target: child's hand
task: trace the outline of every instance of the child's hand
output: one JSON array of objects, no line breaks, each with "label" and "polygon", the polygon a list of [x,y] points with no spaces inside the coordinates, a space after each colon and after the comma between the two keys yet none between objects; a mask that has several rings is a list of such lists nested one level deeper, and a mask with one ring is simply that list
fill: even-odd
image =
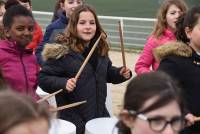
[{"label": "child's hand", "polygon": [[124,78],[129,79],[130,77],[130,69],[123,67],[122,68],[120,71],[120,75],[124,76]]},{"label": "child's hand", "polygon": [[66,84],[66,88],[68,92],[72,92],[76,86],[76,79],[74,78],[72,78],[68,80]]},{"label": "child's hand", "polygon": [[187,122],[186,126],[190,126],[194,124],[195,122],[195,116],[193,114],[189,113],[185,116],[185,118],[187,121]]}]

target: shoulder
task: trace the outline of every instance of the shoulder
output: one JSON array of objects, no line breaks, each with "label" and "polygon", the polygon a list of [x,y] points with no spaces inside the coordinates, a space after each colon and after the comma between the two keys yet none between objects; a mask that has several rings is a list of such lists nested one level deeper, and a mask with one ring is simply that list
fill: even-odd
[{"label": "shoulder", "polygon": [[171,42],[168,42],[163,45],[158,47],[153,50],[153,54],[156,60],[160,61],[167,57],[171,57],[174,56],[174,58],[177,57],[182,58],[180,57],[184,58],[191,57],[192,55],[192,48],[182,42],[173,41],[169,41]]},{"label": "shoulder", "polygon": [[69,47],[65,45],[59,44],[54,43],[50,44],[47,43],[44,48],[44,49],[42,53],[43,59],[46,61],[50,59],[58,59],[62,57],[67,54],[68,54],[69,50]]}]

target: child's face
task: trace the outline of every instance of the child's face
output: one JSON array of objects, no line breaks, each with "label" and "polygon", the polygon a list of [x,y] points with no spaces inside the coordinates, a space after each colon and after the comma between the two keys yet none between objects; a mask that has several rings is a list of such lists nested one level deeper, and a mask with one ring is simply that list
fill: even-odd
[{"label": "child's face", "polygon": [[176,28],[176,23],[178,20],[178,19],[180,16],[182,12],[176,5],[171,5],[168,10],[166,14],[166,19],[168,27],[169,28],[173,30],[177,29]]},{"label": "child's face", "polygon": [[16,43],[22,47],[24,47],[29,44],[32,40],[34,29],[34,22],[33,18],[32,18],[28,16],[17,16],[13,18],[13,22],[10,28],[5,28],[6,34],[7,37],[11,37],[9,39],[16,42]]},{"label": "child's face", "polygon": [[36,120],[24,123],[22,123],[18,125],[15,126],[6,132],[5,134],[48,134],[48,122],[44,119],[38,119]]},{"label": "child's face", "polygon": [[84,11],[80,13],[79,18],[77,25],[77,32],[79,37],[83,39],[86,43],[89,43],[91,39],[95,36],[96,30],[96,23],[94,15],[89,11]]},{"label": "child's face", "polygon": [[83,2],[82,0],[65,0],[65,2],[60,4],[62,5],[61,6],[64,11],[65,11],[67,16],[72,14],[73,10],[78,6],[84,3]]},{"label": "child's face", "polygon": [[[136,116],[134,119],[131,115],[129,118],[124,119],[124,122],[126,122],[126,124],[131,130],[132,134],[176,134],[180,133],[174,130],[176,128],[177,130],[182,128],[182,124],[183,122],[179,105],[178,104],[176,101],[173,101],[168,104],[157,109],[151,111],[142,115],[143,116],[145,116],[146,119],[147,117],[147,121],[141,118],[145,118],[140,116],[141,117]],[[152,98],[151,98],[145,102],[143,107],[141,108],[144,109],[148,107],[153,103],[155,103],[156,98],[154,97]],[[168,121],[173,121],[171,120],[175,121],[172,128],[172,123],[168,123],[165,127],[165,123]],[[162,130],[159,132],[155,130],[157,130]],[[170,113],[169,111],[170,108]]]},{"label": "child's face", "polygon": [[3,5],[1,6],[0,7],[0,24],[2,24],[3,17],[5,12],[5,6]]},{"label": "child's face", "polygon": [[193,48],[194,49],[196,50],[194,51],[200,52],[200,16],[196,24],[193,29],[188,29],[187,33],[186,33],[188,38],[190,39],[190,44]]}]

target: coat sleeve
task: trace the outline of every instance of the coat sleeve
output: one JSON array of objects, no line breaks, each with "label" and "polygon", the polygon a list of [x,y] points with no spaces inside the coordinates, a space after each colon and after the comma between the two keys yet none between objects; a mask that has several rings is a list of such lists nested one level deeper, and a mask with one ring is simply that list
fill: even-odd
[{"label": "coat sleeve", "polygon": [[66,83],[69,78],[66,78],[65,71],[60,63],[56,61],[49,61],[51,62],[46,62],[42,68],[41,72],[40,70],[39,79],[39,85],[45,92],[52,93],[58,90],[63,89],[65,90],[66,88]]},{"label": "coat sleeve", "polygon": [[150,67],[152,66],[154,59],[153,54],[152,52],[155,47],[156,47],[156,43],[154,38],[150,37],[147,41],[147,43],[146,43],[142,52],[139,57],[139,58],[136,63],[135,66],[134,71],[135,69],[136,74],[142,74],[140,73],[150,72]]},{"label": "coat sleeve", "polygon": [[[122,67],[118,67],[112,66],[112,63],[109,58],[108,68],[107,73],[107,82],[109,83],[118,84],[123,82],[127,80],[125,77],[120,74],[120,71]],[[131,75],[130,73],[130,79],[132,75],[132,74],[130,71]]]}]

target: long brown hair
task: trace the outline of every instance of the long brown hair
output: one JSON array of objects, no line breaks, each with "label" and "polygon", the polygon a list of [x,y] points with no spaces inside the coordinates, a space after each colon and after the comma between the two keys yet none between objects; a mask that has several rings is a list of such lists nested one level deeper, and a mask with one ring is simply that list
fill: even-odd
[{"label": "long brown hair", "polygon": [[106,40],[107,36],[102,27],[98,19],[94,9],[88,5],[84,4],[79,6],[75,9],[70,17],[69,23],[66,29],[65,30],[64,35],[60,35],[56,37],[57,42],[66,44],[66,45],[70,46],[70,48],[76,52],[80,53],[83,52],[84,48],[85,47],[82,39],[78,36],[77,29],[77,25],[79,20],[79,16],[81,12],[89,11],[90,12],[94,15],[95,20],[96,24],[96,31],[95,35],[91,41],[93,43],[98,38],[100,34],[102,34],[101,38],[97,47],[98,48],[98,52],[101,56],[105,56],[109,54],[108,53],[109,48],[108,44]]},{"label": "long brown hair", "polygon": [[154,29],[152,33],[152,34],[155,38],[159,38],[163,33],[166,28],[167,28],[167,24],[166,15],[168,10],[171,5],[176,5],[184,14],[187,10],[187,6],[185,2],[183,1],[185,0],[164,0],[164,1],[160,7],[157,14],[157,22],[155,24]]}]

